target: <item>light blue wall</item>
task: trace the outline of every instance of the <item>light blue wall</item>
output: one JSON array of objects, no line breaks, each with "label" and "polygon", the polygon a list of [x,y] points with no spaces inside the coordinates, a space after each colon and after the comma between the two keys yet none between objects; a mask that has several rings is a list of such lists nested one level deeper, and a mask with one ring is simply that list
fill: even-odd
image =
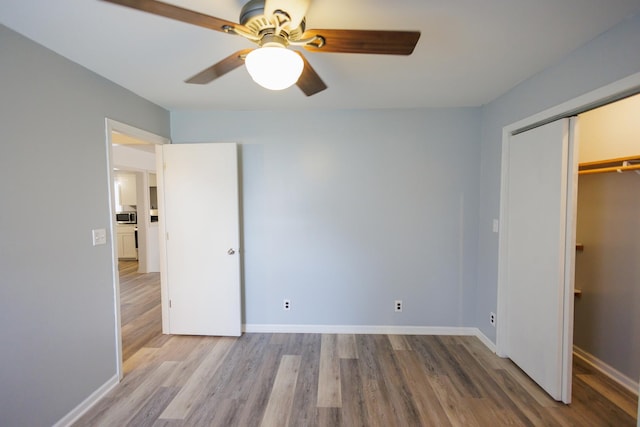
[{"label": "light blue wall", "polygon": [[488,337],[495,342],[495,329],[488,324],[488,312],[495,312],[497,303],[498,235],[491,231],[492,219],[499,217],[500,178],[502,131],[503,127],[551,107],[555,106],[640,71],[640,15],[627,20],[578,49],[559,62],[522,83],[482,109],[480,193],[477,301],[476,319],[473,323]]},{"label": "light blue wall", "polygon": [[166,136],[169,132],[169,113],[0,25],[0,207],[0,393],[0,425],[4,427],[19,426],[51,426],[116,374],[114,291],[110,245],[92,247],[91,228],[108,228],[111,220],[108,204],[108,183],[105,137],[105,116]]},{"label": "light blue wall", "polygon": [[[245,323],[253,324],[472,326],[475,303],[476,230],[478,202],[480,112],[478,108],[442,109],[284,112],[178,111],[170,114],[173,143],[233,141],[241,144],[244,225]],[[395,314],[392,305],[396,299],[404,300],[404,312]],[[282,311],[283,298],[291,299],[292,311]]]}]

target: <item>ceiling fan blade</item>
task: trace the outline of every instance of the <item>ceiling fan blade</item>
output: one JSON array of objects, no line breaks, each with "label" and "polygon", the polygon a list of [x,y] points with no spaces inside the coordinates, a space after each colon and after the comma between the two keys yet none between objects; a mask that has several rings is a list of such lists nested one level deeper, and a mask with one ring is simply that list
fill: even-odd
[{"label": "ceiling fan blade", "polygon": [[154,0],[103,0],[105,1],[139,10],[191,24],[223,32],[226,32],[223,27],[228,26],[235,28],[242,26],[233,22],[225,20],[173,5]]},{"label": "ceiling fan blade", "polygon": [[184,82],[191,84],[207,84],[244,64],[244,57],[254,49],[244,49],[233,54],[186,80]]},{"label": "ceiling fan blade", "polygon": [[305,94],[307,96],[311,96],[327,88],[326,84],[322,80],[313,68],[308,62],[304,56],[298,52],[297,53],[302,57],[304,64],[303,71],[296,84]]},{"label": "ceiling fan blade", "polygon": [[324,29],[321,30],[313,29],[305,32],[302,37],[304,39],[316,36],[320,36],[325,39],[325,44],[321,47],[310,45],[304,45],[304,48],[310,51],[319,52],[354,53],[373,54],[409,55],[413,52],[421,33],[417,31],[389,31],[367,30],[346,30]]},{"label": "ceiling fan blade", "polygon": [[277,10],[281,10],[287,13],[291,19],[290,28],[297,28],[305,17],[310,4],[310,0],[265,0],[264,13],[267,16],[271,16]]}]

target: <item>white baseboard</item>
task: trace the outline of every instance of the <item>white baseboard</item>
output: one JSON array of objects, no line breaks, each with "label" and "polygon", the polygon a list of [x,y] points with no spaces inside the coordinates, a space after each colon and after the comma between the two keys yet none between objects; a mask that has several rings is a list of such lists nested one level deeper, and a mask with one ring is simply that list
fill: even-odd
[{"label": "white baseboard", "polygon": [[385,325],[381,326],[375,325],[300,325],[278,324],[244,324],[243,331],[247,333],[316,333],[339,334],[383,334],[406,335],[443,335],[466,336],[475,336],[495,354],[495,344],[481,332],[478,328],[470,327],[443,327],[409,326]]},{"label": "white baseboard", "polygon": [[617,383],[637,396],[638,394],[639,383],[633,380],[606,363],[589,353],[574,345],[573,348],[573,352],[574,356],[579,358]]},{"label": "white baseboard", "polygon": [[82,402],[60,420],[53,425],[53,427],[65,427],[70,426],[89,410],[89,409],[110,391],[119,383],[118,375],[115,375],[101,386]]},{"label": "white baseboard", "polygon": [[413,326],[381,325],[314,325],[310,324],[304,325],[276,324],[244,324],[243,331],[249,333],[315,333],[338,334],[384,334],[407,335],[470,335],[475,336],[477,332],[477,328],[455,327],[435,327]]},{"label": "white baseboard", "polygon": [[476,329],[476,333],[475,335],[491,352],[496,353],[496,345],[485,335],[479,330],[481,329]]}]

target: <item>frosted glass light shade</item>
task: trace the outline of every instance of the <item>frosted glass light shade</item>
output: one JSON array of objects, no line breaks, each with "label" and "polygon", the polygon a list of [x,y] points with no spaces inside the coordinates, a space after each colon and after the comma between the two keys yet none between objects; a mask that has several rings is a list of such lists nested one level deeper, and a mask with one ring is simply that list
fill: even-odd
[{"label": "frosted glass light shade", "polygon": [[296,83],[303,70],[304,64],[302,58],[295,52],[280,46],[264,46],[250,52],[245,59],[245,64],[248,72],[254,81],[261,86],[271,90],[281,90],[289,87]]}]

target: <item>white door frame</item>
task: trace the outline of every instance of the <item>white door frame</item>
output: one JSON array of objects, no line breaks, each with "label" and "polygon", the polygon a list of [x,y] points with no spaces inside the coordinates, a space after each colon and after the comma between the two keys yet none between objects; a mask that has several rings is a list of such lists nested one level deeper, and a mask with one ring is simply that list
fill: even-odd
[{"label": "white door frame", "polygon": [[[508,310],[507,299],[506,261],[508,248],[506,246],[506,218],[509,212],[505,212],[508,186],[506,175],[508,168],[509,141],[513,134],[525,129],[532,128],[538,125],[550,122],[563,117],[568,117],[589,110],[632,94],[640,92],[640,73],[636,73],[625,78],[533,115],[504,127],[502,137],[502,167],[500,203],[500,240],[498,270],[497,309],[496,353],[502,357],[506,357],[507,327],[500,320]],[[572,352],[572,334],[564,334],[563,353],[570,356]],[[565,280],[564,298],[573,298],[572,280]],[[569,214],[565,226],[575,228],[575,211]],[[572,171],[578,159],[568,158],[568,169]],[[571,313],[565,313],[565,328],[569,324],[568,317],[573,315],[572,310]],[[568,247],[565,262],[570,253]],[[572,357],[568,357],[566,362],[570,363]]]},{"label": "white door frame", "polygon": [[122,358],[122,338],[120,304],[120,289],[117,253],[115,210],[115,195],[113,191],[113,182],[114,180],[112,150],[112,132],[119,132],[156,145],[167,144],[171,141],[166,138],[121,122],[106,118],[105,121],[105,134],[107,162],[109,205],[110,228],[109,233],[112,250],[111,262],[112,266],[112,276],[114,295],[115,327],[115,339],[117,375],[120,381],[123,377]]}]

